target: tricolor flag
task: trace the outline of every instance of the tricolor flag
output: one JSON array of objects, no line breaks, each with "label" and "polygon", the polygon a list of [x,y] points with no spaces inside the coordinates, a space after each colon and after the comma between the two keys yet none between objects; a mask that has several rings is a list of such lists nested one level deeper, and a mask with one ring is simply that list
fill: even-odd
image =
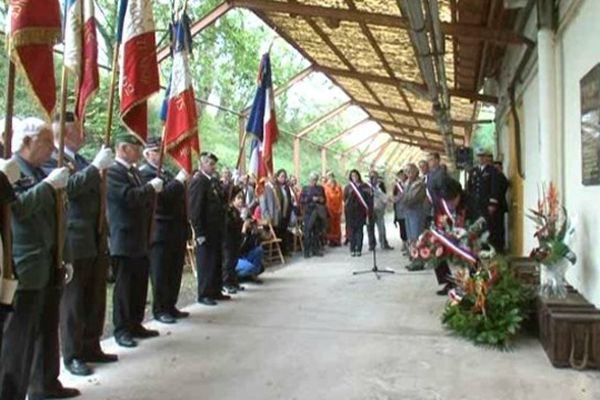
[{"label": "tricolor flag", "polygon": [[97,90],[99,86],[98,55],[98,49],[96,29],[96,23],[93,0],[65,0],[64,64],[77,78],[77,85],[75,113],[80,121],[84,121],[86,104],[90,98]]},{"label": "tricolor flag", "polygon": [[278,132],[274,102],[270,56],[268,52],[262,56],[258,77],[258,86],[247,125],[246,130],[254,136],[251,146],[250,165],[250,171],[254,173],[258,179],[273,174],[273,170],[272,149],[278,138]]},{"label": "tricolor flag", "polygon": [[172,156],[179,166],[191,174],[192,170],[192,151],[199,153],[198,119],[191,74],[189,70],[188,58],[191,53],[191,36],[188,16],[184,12],[181,17],[171,25],[173,63],[169,85],[167,89],[161,112],[161,117],[165,124],[164,142],[166,151]]},{"label": "tricolor flag", "polygon": [[10,0],[10,8],[8,22],[8,50],[10,58],[15,64],[19,72],[23,74],[36,100],[42,108],[48,119],[52,117],[56,102],[56,85],[54,72],[53,45],[61,39],[61,23],[60,6],[58,0]]},{"label": "tricolor flag", "polygon": [[147,99],[160,90],[159,74],[156,51],[155,30],[151,0],[121,0],[120,4],[117,37],[118,42],[121,47],[120,52],[120,107],[121,119],[130,132],[145,143],[148,135],[148,120]]}]

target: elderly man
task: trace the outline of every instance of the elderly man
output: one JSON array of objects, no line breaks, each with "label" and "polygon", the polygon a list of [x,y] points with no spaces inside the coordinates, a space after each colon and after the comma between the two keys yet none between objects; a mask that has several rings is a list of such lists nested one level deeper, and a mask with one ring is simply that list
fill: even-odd
[{"label": "elderly man", "polygon": [[[165,182],[163,190],[158,194],[152,227],[149,256],[153,298],[153,314],[156,320],[162,323],[169,324],[175,323],[177,318],[189,317],[189,313],[180,311],[176,307],[180,289],[185,258],[185,249],[189,231],[187,222],[185,181],[189,178],[186,170],[180,170],[176,176],[162,168],[159,175]],[[140,173],[144,181],[148,182],[159,176],[158,167],[160,160],[161,141],[158,137],[149,140],[143,152],[146,162],[140,169]]]},{"label": "elderly man", "polygon": [[344,196],[344,190],[337,182],[333,172],[329,171],[327,175],[327,182],[324,187],[328,213],[328,231],[327,238],[330,246],[337,247],[341,245],[341,217],[344,210],[343,200]]},{"label": "elderly man", "polygon": [[314,172],[309,175],[309,184],[302,189],[300,201],[302,205],[304,214],[304,257],[308,258],[314,255],[319,256],[323,256],[321,241],[321,234],[326,227],[326,207],[325,209],[326,199],[325,192],[322,186],[318,184],[319,175]]},{"label": "elderly man", "polygon": [[369,244],[369,250],[372,251],[377,244],[377,240],[375,238],[375,227],[377,227],[378,236],[381,247],[384,250],[393,250],[393,247],[390,246],[387,239],[385,224],[385,215],[387,204],[386,188],[384,182],[381,180],[377,171],[371,170],[369,173],[369,177],[366,183],[369,187],[373,198],[373,216],[369,220],[367,224],[367,229]]},{"label": "elderly man", "polygon": [[116,139],[116,159],[108,171],[108,214],[110,233],[110,251],[116,270],[116,279],[113,295],[113,317],[115,340],[122,347],[137,347],[136,338],[147,338],[160,335],[158,331],[146,329],[142,324],[144,317],[149,275],[149,227],[155,194],[163,190],[163,180],[156,177],[145,183],[135,165],[141,159],[142,143],[131,134],[123,133]]},{"label": "elderly man", "polygon": [[218,159],[216,155],[208,152],[203,152],[200,157],[200,169],[194,176],[190,183],[189,193],[190,203],[190,219],[196,235],[196,258],[198,271],[197,275],[198,285],[198,303],[210,306],[218,305],[216,300],[227,300],[231,297],[222,293],[222,277],[223,249],[222,242],[224,237],[225,221],[225,208],[226,204],[220,183],[214,176]]},{"label": "elderly man", "polygon": [[[426,216],[423,204],[426,199],[426,191],[424,182],[419,177],[419,171],[415,164],[411,163],[406,166],[405,170],[407,177],[404,192],[402,196],[402,204],[404,208],[404,214],[406,222],[407,239],[410,245],[414,244],[425,228],[425,224]],[[412,260],[411,264],[406,269],[413,271],[424,269],[423,263],[418,260]]]},{"label": "elderly man", "polygon": [[[80,130],[80,125],[71,111],[65,114],[65,164],[70,172],[66,193],[68,201],[65,258],[73,267],[73,280],[65,286],[60,307],[60,327],[62,351],[66,369],[73,374],[83,376],[91,374],[92,370],[85,362],[111,362],[117,360],[117,356],[104,354],[100,347],[100,339],[103,333],[106,303],[106,277],[108,266],[108,258],[106,244],[102,243],[98,228],[100,207],[100,172],[110,166],[113,162],[112,149],[101,149],[91,164],[77,153],[84,143],[84,136]],[[57,114],[53,125],[55,145],[58,146],[60,134],[59,118]],[[44,171],[49,172],[57,166],[57,151],[44,166]],[[61,288],[57,288],[57,292],[53,298],[53,314],[58,315]],[[53,356],[58,364],[58,352],[53,349]],[[45,365],[36,366],[43,371]],[[58,377],[58,367],[53,373]]]},{"label": "elderly man", "polygon": [[[54,309],[56,290],[62,279],[56,261],[56,250],[64,243],[57,243],[56,192],[67,185],[69,173],[67,168],[58,168],[46,175],[41,166],[51,158],[54,149],[52,127],[37,118],[26,118],[15,133],[12,146],[22,174],[14,187],[18,197],[12,205],[13,257],[19,283],[14,300],[14,311],[8,318],[2,347],[0,377],[0,400],[20,400],[25,398],[31,378],[35,385],[34,390],[42,390],[40,379],[44,377],[38,368],[39,362],[47,362],[47,375],[52,379],[59,367],[58,352],[58,314]],[[75,397],[79,394],[79,390],[64,388],[56,378],[54,387],[42,393],[36,392],[29,393],[30,399]],[[52,348],[56,356],[55,361],[47,358],[45,348]]]}]

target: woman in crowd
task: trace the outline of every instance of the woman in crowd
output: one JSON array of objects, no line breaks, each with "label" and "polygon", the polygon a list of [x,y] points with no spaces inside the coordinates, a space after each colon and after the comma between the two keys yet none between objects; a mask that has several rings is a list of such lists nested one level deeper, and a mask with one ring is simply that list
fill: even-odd
[{"label": "woman in crowd", "polygon": [[349,235],[351,257],[361,256],[362,252],[364,229],[367,217],[372,211],[372,200],[368,193],[368,188],[363,182],[360,174],[357,169],[352,169],[349,175],[349,181],[344,190],[344,199],[346,224]]}]

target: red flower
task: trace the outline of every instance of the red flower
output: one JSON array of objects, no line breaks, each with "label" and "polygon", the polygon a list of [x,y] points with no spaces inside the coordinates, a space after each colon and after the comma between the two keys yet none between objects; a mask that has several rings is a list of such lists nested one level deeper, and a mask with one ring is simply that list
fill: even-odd
[{"label": "red flower", "polygon": [[411,252],[411,257],[414,258],[418,258],[419,256],[419,252],[417,248],[413,246],[411,249],[410,254]]},{"label": "red flower", "polygon": [[426,247],[419,250],[419,254],[422,259],[427,259],[431,256],[431,252],[429,248]]},{"label": "red flower", "polygon": [[443,256],[444,252],[444,248],[442,247],[437,247],[435,250],[435,257],[439,258]]}]

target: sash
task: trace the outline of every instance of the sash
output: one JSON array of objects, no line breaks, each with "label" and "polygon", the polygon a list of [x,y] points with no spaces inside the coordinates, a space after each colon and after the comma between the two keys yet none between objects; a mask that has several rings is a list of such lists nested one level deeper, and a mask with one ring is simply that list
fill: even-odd
[{"label": "sash", "polygon": [[396,184],[396,188],[397,188],[399,193],[402,194],[404,193],[404,189],[402,185],[399,181],[396,181],[395,186]]},{"label": "sash", "polygon": [[455,226],[456,222],[456,218],[455,217],[450,210],[448,205],[446,201],[443,199],[441,200],[442,206],[442,208],[444,212],[449,218],[451,221],[453,226]]},{"label": "sash", "polygon": [[365,200],[359,190],[354,183],[354,182],[351,181],[350,184],[353,190],[355,195],[365,210],[367,214],[368,216],[369,214],[369,208]]},{"label": "sash", "polygon": [[461,246],[454,240],[448,237],[443,233],[436,228],[432,227],[430,230],[433,235],[441,242],[443,246],[447,248],[449,251],[470,264],[473,265],[477,263],[477,258],[470,250],[465,248]]}]

